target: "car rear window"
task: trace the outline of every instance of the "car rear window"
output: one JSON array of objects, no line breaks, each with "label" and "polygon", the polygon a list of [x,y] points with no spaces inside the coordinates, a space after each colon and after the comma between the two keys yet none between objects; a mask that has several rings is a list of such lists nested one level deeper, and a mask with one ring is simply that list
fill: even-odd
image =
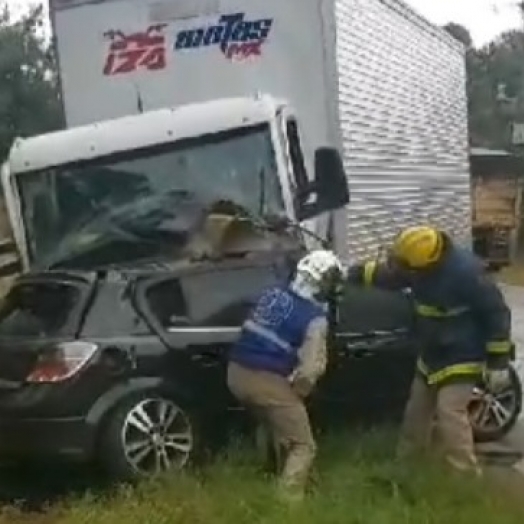
[{"label": "car rear window", "polygon": [[50,337],[59,335],[67,322],[70,313],[80,292],[75,286],[59,283],[24,283],[14,286],[3,300],[0,306],[0,337]]}]

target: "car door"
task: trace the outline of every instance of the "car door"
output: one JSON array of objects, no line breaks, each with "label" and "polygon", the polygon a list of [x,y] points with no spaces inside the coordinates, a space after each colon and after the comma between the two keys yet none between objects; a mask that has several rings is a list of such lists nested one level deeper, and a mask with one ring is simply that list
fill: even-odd
[{"label": "car door", "polygon": [[331,316],[331,326],[328,369],[318,389],[316,403],[322,413],[334,415],[339,420],[351,415],[380,415],[395,410],[402,409],[408,393],[413,374],[416,355],[412,337],[413,314],[409,299],[405,294],[389,292],[376,289],[366,289],[347,284],[340,301]]},{"label": "car door", "polygon": [[272,261],[250,263],[238,263],[215,264],[188,271],[182,274],[165,276],[150,282],[139,291],[139,301],[142,305],[142,310],[151,325],[169,348],[165,363],[165,379],[176,388],[182,388],[198,412],[207,432],[212,432],[218,442],[234,421],[230,415],[240,414],[235,419],[244,422],[245,418],[240,407],[228,390],[226,377],[228,349],[237,338],[242,324],[253,302],[265,286],[275,283],[283,276]]},{"label": "car door", "polygon": [[227,389],[226,378],[227,356],[228,349],[238,336],[242,325],[254,300],[264,288],[278,280],[278,275],[272,263],[251,263],[249,264],[232,264],[187,274],[180,279],[181,288],[187,305],[187,316],[188,326],[173,326],[170,330],[170,337],[184,332],[190,336],[191,343],[188,349],[192,360],[198,367],[199,381],[208,393],[210,403],[233,405],[234,402]]}]

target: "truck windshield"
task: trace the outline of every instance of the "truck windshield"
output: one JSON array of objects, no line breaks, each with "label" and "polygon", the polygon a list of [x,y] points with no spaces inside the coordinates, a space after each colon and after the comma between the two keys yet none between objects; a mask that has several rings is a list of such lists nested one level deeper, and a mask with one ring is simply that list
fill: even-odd
[{"label": "truck windshield", "polygon": [[[167,216],[175,222],[183,207],[179,204],[181,195],[189,195],[204,205],[222,199],[234,202],[256,216],[267,214],[283,214],[284,206],[270,133],[267,124],[208,135],[154,147],[18,175],[17,183],[21,200],[22,214],[27,237],[31,263],[41,267],[51,261],[72,256],[81,248],[82,253],[88,250],[90,242],[95,238],[98,243],[115,235],[114,221],[106,218],[118,216],[119,231],[126,230],[126,222],[138,225],[143,215],[150,225],[160,224],[151,217]],[[149,250],[154,256],[154,246],[149,245]]]}]

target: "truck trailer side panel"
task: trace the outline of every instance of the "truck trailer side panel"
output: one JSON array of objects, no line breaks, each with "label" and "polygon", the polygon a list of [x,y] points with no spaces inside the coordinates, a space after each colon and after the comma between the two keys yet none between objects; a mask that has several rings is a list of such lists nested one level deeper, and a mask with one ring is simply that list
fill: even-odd
[{"label": "truck trailer side panel", "polygon": [[336,12],[339,114],[343,136],[344,161],[350,178],[352,201],[347,207],[344,232],[351,260],[376,255],[379,246],[389,241],[401,227],[422,221],[438,225],[451,232],[466,246],[471,247],[471,206],[468,149],[466,86],[464,49],[444,31],[431,25],[398,0],[335,0]]}]

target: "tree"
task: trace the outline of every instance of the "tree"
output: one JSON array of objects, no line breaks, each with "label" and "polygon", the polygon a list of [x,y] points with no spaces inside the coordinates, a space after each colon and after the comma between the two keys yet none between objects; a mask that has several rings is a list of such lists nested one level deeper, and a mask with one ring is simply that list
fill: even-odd
[{"label": "tree", "polygon": [[473,44],[473,41],[470,33],[468,29],[461,25],[456,23],[450,22],[444,26],[444,29],[455,38],[459,41],[467,48],[471,48]]},{"label": "tree", "polygon": [[18,136],[30,136],[62,127],[62,118],[55,59],[51,47],[38,32],[43,23],[43,10],[41,6],[33,9],[19,20],[12,20],[8,7],[5,4],[0,14],[0,159],[5,159],[14,138]]},{"label": "tree", "polygon": [[510,31],[503,34],[486,46],[480,49],[470,51],[468,58],[468,93],[471,139],[473,144],[494,147],[506,148],[510,147],[510,125],[512,121],[524,121],[524,33],[520,31]]},{"label": "tree", "polygon": [[470,142],[474,145],[482,145],[488,147],[496,141],[494,137],[499,135],[502,124],[494,121],[497,117],[493,83],[489,75],[485,53],[474,48],[472,38],[468,29],[459,24],[451,22],[443,26],[448,33],[464,45],[466,49],[467,89]]},{"label": "tree", "polygon": [[[462,25],[451,22],[444,26],[445,30],[464,45],[466,49],[467,87],[470,141],[471,145],[506,149],[511,147],[511,123],[517,121],[524,122],[524,32],[520,30],[507,31],[487,45],[479,49],[474,48],[470,32]],[[518,4],[524,16],[524,0]]]}]

